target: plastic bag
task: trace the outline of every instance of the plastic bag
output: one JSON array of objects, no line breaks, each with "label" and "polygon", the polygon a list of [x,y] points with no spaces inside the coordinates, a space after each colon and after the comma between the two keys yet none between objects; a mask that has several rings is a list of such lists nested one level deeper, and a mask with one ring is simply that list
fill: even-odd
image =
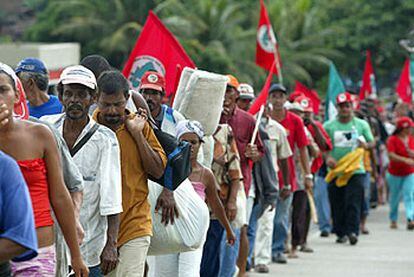
[{"label": "plastic bag", "polygon": [[179,217],[175,219],[174,225],[169,224],[166,226],[161,223],[161,210],[156,215],[155,210],[157,200],[163,188],[155,182],[149,181],[149,201],[151,205],[151,211],[153,223],[153,235],[149,249],[148,255],[160,255],[169,254],[194,250],[201,246],[208,229],[210,217],[207,205],[195,191],[189,179],[186,179],[174,192],[174,197],[179,213]]},{"label": "plastic bag", "polygon": [[237,211],[236,218],[231,223],[232,227],[236,229],[238,229],[248,224],[247,217],[247,198],[245,193],[243,184],[241,184],[237,193],[237,197],[236,201]]}]

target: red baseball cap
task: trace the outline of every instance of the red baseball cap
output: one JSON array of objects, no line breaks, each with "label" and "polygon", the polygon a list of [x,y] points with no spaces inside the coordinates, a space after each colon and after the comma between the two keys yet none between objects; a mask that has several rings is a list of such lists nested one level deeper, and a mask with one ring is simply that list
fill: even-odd
[{"label": "red baseball cap", "polygon": [[399,130],[407,128],[414,127],[414,123],[411,118],[410,118],[406,116],[402,116],[404,117],[399,117],[396,121],[396,129]]},{"label": "red baseball cap", "polygon": [[294,103],[296,103],[300,105],[303,109],[304,112],[312,112],[313,114],[313,104],[311,99],[303,95],[299,95],[301,96],[296,97],[294,101]]},{"label": "red baseball cap", "polygon": [[352,103],[353,102],[352,95],[348,92],[343,92],[345,93],[340,93],[336,98],[336,103],[339,104],[350,102]]},{"label": "red baseball cap", "polygon": [[163,75],[157,72],[152,71],[148,71],[142,76],[141,81],[141,83],[139,89],[153,89],[163,93],[164,91],[165,93],[165,79]]},{"label": "red baseball cap", "polygon": [[288,101],[293,102],[297,99],[296,98],[300,97],[301,96],[305,96],[305,94],[303,92],[299,91],[296,91],[292,92],[289,96]]}]

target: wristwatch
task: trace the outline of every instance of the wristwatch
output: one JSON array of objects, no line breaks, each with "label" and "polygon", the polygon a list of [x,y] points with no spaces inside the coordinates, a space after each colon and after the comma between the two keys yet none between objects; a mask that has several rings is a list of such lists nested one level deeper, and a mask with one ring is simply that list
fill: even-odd
[{"label": "wristwatch", "polygon": [[284,185],[282,188],[282,190],[289,190],[290,192],[291,188],[291,185],[290,184],[288,185]]},{"label": "wristwatch", "polygon": [[305,177],[306,179],[310,179],[313,180],[313,174],[306,174]]}]

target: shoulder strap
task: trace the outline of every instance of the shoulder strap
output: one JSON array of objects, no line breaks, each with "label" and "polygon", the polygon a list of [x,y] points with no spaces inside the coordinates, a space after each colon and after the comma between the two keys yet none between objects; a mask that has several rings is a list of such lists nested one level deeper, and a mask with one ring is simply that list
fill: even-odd
[{"label": "shoulder strap", "polygon": [[95,124],[85,135],[70,151],[71,156],[74,157],[79,150],[87,143],[94,133],[98,130],[99,126],[99,124]]}]

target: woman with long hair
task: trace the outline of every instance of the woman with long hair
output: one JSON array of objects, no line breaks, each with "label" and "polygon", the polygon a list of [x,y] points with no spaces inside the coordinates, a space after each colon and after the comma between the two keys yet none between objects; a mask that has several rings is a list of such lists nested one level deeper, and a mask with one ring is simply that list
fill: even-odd
[{"label": "woman with long hair", "polygon": [[[204,132],[200,122],[184,120],[178,123],[176,128],[177,132],[177,137],[182,141],[187,141],[191,146],[191,159],[192,171],[189,177],[194,189],[201,199],[206,201],[211,209],[225,229],[227,234],[227,242],[232,246],[235,242],[235,236],[232,230],[223,206],[219,198],[215,178],[211,170],[198,163],[197,158],[200,147],[203,142]],[[200,268],[203,249],[203,244],[196,250],[182,253],[156,256],[156,261],[155,276],[164,276],[193,277],[200,276]]]},{"label": "woman with long hair", "polygon": [[398,208],[402,195],[405,207],[408,230],[414,230],[414,137],[411,133],[414,126],[414,122],[408,117],[403,117],[397,118],[396,129],[393,135],[388,138],[387,147],[390,162],[388,167],[387,180],[389,186],[390,194],[389,198],[390,204],[390,211],[391,229],[397,229],[398,212]]},{"label": "woman with long hair", "polygon": [[16,160],[22,172],[28,187],[31,198],[34,214],[39,250],[39,256],[27,262],[17,262],[12,264],[13,276],[55,276],[55,262],[56,264],[54,241],[54,223],[52,217],[52,209],[62,230],[71,254],[71,264],[76,276],[88,276],[88,269],[82,259],[78,243],[74,212],[69,193],[64,185],[61,166],[56,142],[50,130],[42,125],[14,118],[13,113],[14,107],[19,101],[19,92],[17,88],[17,77],[3,65],[0,69],[0,112],[6,112],[8,116],[0,127],[0,149]]}]

